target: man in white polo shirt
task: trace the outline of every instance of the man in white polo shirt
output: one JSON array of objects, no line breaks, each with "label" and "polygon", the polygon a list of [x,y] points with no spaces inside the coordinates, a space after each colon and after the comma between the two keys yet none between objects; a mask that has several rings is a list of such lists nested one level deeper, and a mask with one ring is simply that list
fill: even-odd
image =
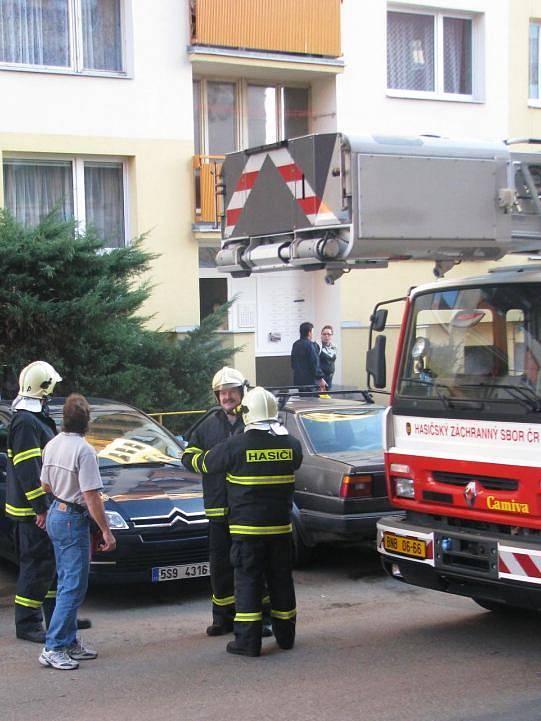
[{"label": "man in white polo shirt", "polygon": [[87,588],[90,558],[90,516],[96,521],[103,535],[102,551],[109,551],[115,549],[116,541],[108,525],[100,492],[103,486],[95,450],[84,438],[90,419],[90,409],[85,397],[73,393],[66,400],[63,410],[63,423],[62,432],[50,441],[43,454],[41,481],[44,490],[53,494],[54,498],[47,516],[47,532],[51,539],[55,554],[58,578],[58,589],[55,609],[46,634],[46,644],[39,658],[40,664],[62,670],[71,670],[78,667],[79,661],[96,658],[97,652],[84,647],[76,635],[77,627],[77,612],[85,597]]}]

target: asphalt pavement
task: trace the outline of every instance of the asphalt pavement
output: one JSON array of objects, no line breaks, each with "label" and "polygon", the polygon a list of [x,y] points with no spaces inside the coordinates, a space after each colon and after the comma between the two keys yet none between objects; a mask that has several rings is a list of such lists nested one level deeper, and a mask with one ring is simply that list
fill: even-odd
[{"label": "asphalt pavement", "polygon": [[209,619],[208,580],[91,589],[81,614],[92,618],[94,626],[83,638],[100,652],[98,660],[83,662],[77,671],[63,672],[38,666],[39,646],[14,639],[12,612],[15,572],[11,565],[0,561],[0,721],[54,721],[68,717],[81,721],[297,721],[535,721],[541,718],[541,619],[527,614],[504,617],[482,610],[470,600],[409,587],[383,575],[376,554],[370,549],[323,549],[310,567],[296,573],[298,620],[297,644],[292,651],[280,651],[272,639],[265,639],[263,655],[258,659],[229,656],[225,651],[226,638],[208,638],[204,632]]}]

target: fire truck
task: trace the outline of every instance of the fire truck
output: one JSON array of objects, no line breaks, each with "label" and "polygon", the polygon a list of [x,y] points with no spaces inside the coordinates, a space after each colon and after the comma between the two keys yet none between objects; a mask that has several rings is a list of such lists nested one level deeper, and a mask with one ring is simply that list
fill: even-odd
[{"label": "fire truck", "polygon": [[[417,259],[433,260],[437,282],[412,289],[406,298],[396,356],[384,432],[384,446],[389,498],[404,515],[387,517],[379,521],[377,543],[385,569],[396,578],[415,585],[467,596],[489,609],[541,608],[541,291],[541,264],[527,259],[515,267],[501,267],[482,276],[450,281],[440,279],[446,271],[463,260],[492,260],[514,252],[527,258],[541,249],[541,158],[535,153],[515,153],[507,143],[464,142],[432,137],[349,137],[333,134],[307,137],[235,153],[226,158],[223,171],[223,243],[217,260],[222,269],[238,276],[291,269],[324,270],[330,283],[349,271]],[[387,303],[378,303],[372,316],[366,371],[376,389],[386,388],[385,331]]]}]

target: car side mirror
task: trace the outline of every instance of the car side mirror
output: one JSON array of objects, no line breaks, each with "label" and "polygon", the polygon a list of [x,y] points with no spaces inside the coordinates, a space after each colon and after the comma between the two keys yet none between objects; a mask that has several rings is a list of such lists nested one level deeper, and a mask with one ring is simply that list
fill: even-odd
[{"label": "car side mirror", "polygon": [[367,350],[366,357],[367,383],[369,388],[371,377],[374,381],[374,387],[380,389],[386,387],[386,336],[380,335],[375,338],[374,347]]},{"label": "car side mirror", "polygon": [[370,320],[371,327],[372,331],[378,332],[382,332],[385,328],[388,314],[388,308],[380,308],[371,315]]}]

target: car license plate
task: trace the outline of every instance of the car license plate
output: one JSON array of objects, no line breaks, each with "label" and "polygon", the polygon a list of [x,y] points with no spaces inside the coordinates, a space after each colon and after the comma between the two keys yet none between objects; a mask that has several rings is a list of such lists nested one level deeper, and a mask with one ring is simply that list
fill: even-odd
[{"label": "car license plate", "polygon": [[426,541],[409,537],[404,537],[388,532],[384,532],[383,542],[385,550],[392,552],[424,559],[426,556]]},{"label": "car license plate", "polygon": [[197,563],[195,564],[189,564],[173,566],[159,567],[152,568],[152,582],[156,582],[201,577],[210,575],[209,563]]}]

